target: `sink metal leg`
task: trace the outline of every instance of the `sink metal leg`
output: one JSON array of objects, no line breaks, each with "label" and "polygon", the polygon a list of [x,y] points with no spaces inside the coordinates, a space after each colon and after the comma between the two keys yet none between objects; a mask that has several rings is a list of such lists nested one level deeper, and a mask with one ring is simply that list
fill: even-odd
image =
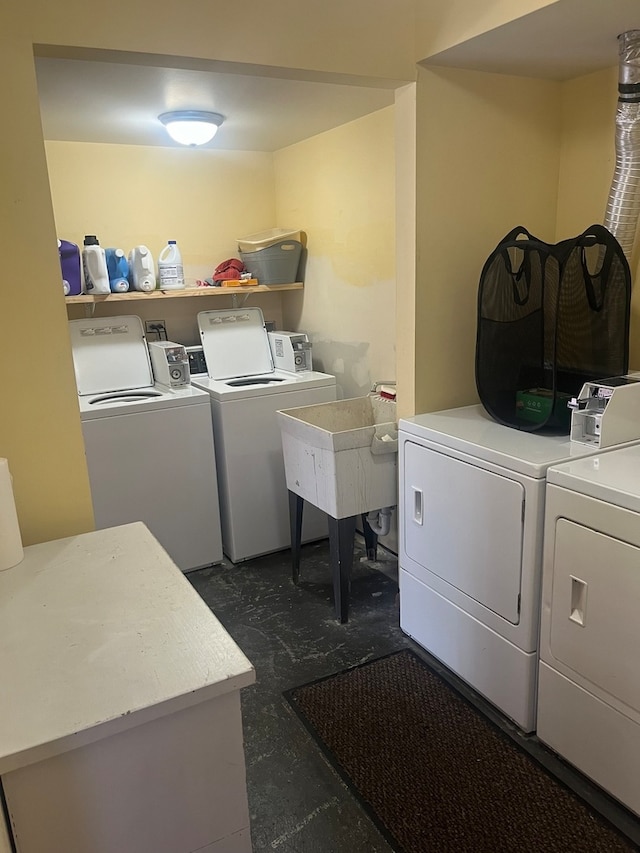
[{"label": "sink metal leg", "polygon": [[[334,602],[336,617],[341,623],[346,623],[348,619],[350,579],[353,562],[353,552],[357,516],[339,519],[327,515],[329,528],[330,560],[333,580]],[[301,552],[301,543],[304,499],[290,490],[288,492],[292,566],[292,579],[295,584],[299,582]],[[377,537],[366,523],[366,516],[362,516],[367,552],[372,548],[374,555],[377,542]]]},{"label": "sink metal leg", "polygon": [[378,536],[371,528],[367,520],[367,514],[363,513],[361,516],[361,520],[366,549],[367,559],[371,561],[377,561],[377,554]]},{"label": "sink metal leg", "polygon": [[292,567],[292,579],[294,584],[298,584],[300,568],[302,526],[303,516],[304,499],[290,490],[288,491],[289,501],[289,512],[291,545]]},{"label": "sink metal leg", "polygon": [[346,623],[348,619],[350,579],[353,560],[353,553],[356,522],[356,516],[338,520],[328,515],[330,547],[330,558],[333,578],[334,600],[336,618],[342,623]]}]

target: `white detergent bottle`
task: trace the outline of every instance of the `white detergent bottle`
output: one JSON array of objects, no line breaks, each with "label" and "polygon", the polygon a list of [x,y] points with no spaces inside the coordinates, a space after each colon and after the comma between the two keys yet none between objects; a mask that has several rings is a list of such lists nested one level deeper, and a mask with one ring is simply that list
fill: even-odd
[{"label": "white detergent bottle", "polygon": [[111,292],[106,261],[105,251],[100,245],[95,235],[87,235],[84,239],[84,245],[82,253],[83,268],[86,292],[93,295],[98,294],[107,294]]},{"label": "white detergent bottle", "polygon": [[158,258],[159,286],[160,290],[176,290],[185,288],[185,284],[182,260],[180,251],[175,240],[169,240],[167,245],[161,252]]},{"label": "white detergent bottle", "polygon": [[150,251],[145,245],[138,245],[131,250],[128,257],[129,265],[129,276],[130,282],[134,290],[144,292],[150,292],[156,289],[156,284],[154,260]]}]

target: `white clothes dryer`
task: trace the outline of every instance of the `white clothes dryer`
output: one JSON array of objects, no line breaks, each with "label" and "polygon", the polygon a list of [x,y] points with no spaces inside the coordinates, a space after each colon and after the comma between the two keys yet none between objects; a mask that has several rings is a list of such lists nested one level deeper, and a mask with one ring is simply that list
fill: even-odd
[{"label": "white clothes dryer", "polygon": [[540,588],[546,471],[552,464],[595,453],[595,449],[569,441],[568,436],[551,436],[519,431],[495,422],[480,404],[403,419],[399,423],[399,553],[400,621],[404,631],[514,721],[525,733],[535,730]]},{"label": "white clothes dryer", "polygon": [[[283,409],[333,401],[337,398],[335,376],[315,371],[293,373],[275,369],[262,313],[258,307],[199,312],[198,322],[208,374],[192,376],[191,383],[209,394],[215,435],[223,547],[224,552],[234,563],[291,547],[289,502],[285,474],[281,434],[276,412]],[[326,515],[312,505],[307,505],[304,514],[302,541],[308,542],[329,536]]]},{"label": "white clothes dryer", "polygon": [[140,318],[134,315],[69,321],[74,366],[96,528],[101,529],[136,521],[143,521],[183,572],[220,562],[222,553],[214,445],[208,396],[190,385],[174,389],[154,384],[148,351]]},{"label": "white clothes dryer", "polygon": [[547,474],[538,703],[538,738],[640,816],[640,620],[637,615],[640,601],[640,446],[636,445],[550,468]]}]

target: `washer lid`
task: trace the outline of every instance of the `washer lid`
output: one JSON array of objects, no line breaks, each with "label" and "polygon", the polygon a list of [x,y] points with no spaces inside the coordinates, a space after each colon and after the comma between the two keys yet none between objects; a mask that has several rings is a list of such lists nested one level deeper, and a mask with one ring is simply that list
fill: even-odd
[{"label": "washer lid", "polygon": [[137,316],[117,317],[94,318],[69,321],[74,367],[78,392],[81,396],[153,387],[152,371],[141,319]]},{"label": "washer lid", "polygon": [[264,318],[260,308],[253,308],[204,311],[198,313],[197,317],[209,378],[219,380],[233,378],[258,376],[273,373],[274,366],[267,334],[264,325]]}]

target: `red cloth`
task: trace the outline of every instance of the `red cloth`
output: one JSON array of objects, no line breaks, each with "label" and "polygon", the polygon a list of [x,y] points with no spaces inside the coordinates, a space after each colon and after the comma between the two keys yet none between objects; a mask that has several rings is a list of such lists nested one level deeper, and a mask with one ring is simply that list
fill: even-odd
[{"label": "red cloth", "polygon": [[217,266],[212,276],[214,281],[233,280],[239,279],[241,273],[245,270],[245,266],[243,262],[235,257],[224,261]]}]

